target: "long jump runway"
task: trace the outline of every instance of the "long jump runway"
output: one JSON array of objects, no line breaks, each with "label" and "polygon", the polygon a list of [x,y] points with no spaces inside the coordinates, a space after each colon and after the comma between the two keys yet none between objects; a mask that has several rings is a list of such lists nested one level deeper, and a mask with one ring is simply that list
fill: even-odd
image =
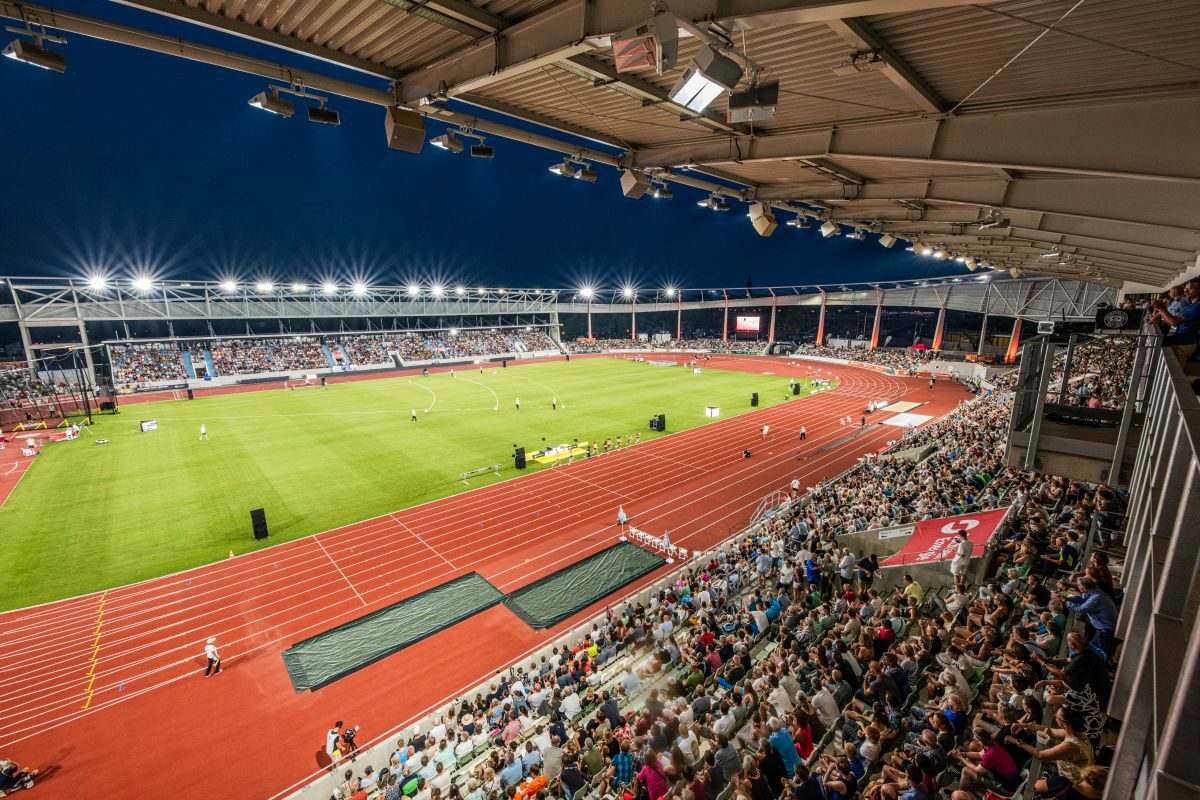
[{"label": "long jump runway", "polygon": [[[962,387],[941,381],[932,393],[924,380],[899,379],[860,368],[816,364],[839,383],[838,388],[654,440],[607,455],[549,469],[171,576],[0,615],[0,754],[52,774],[37,790],[48,797],[121,797],[133,772],[183,798],[211,796],[214,789],[241,797],[269,797],[320,769],[325,732],[336,718],[362,725],[361,744],[398,727],[536,649],[603,605],[603,601],[548,630],[533,631],[503,606],[490,609],[316,692],[294,693],[279,653],[294,642],[475,570],[506,593],[614,544],[618,504],[638,527],[658,533],[670,529],[672,542],[694,550],[710,547],[744,524],[762,496],[798,477],[805,487],[833,476],[900,434],[893,426],[876,425],[847,442],[843,416],[858,421],[867,400],[920,401],[923,413],[937,419],[968,397]],[[807,377],[813,366],[789,366],[786,359],[716,356],[704,366]],[[216,635],[225,662],[220,676],[203,680],[203,642]],[[809,431],[805,443],[797,439],[801,424]],[[760,438],[764,423],[772,428],[769,440]]]}]

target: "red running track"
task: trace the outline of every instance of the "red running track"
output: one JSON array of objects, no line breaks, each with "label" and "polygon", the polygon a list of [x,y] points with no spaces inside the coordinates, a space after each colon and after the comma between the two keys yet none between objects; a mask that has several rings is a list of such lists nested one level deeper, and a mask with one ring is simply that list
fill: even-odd
[{"label": "red running track", "polygon": [[[606,456],[539,472],[164,578],[0,615],[0,754],[50,774],[37,788],[46,797],[119,797],[148,780],[179,797],[268,797],[319,768],[324,733],[335,719],[362,725],[360,740],[369,740],[468,688],[529,653],[604,605],[604,601],[547,631],[533,631],[502,606],[489,610],[314,693],[294,693],[279,654],[293,642],[473,570],[508,592],[614,543],[616,506],[623,505],[633,524],[653,532],[670,529],[672,542],[691,549],[709,548],[745,522],[762,496],[797,477],[807,486],[837,474],[899,434],[896,427],[877,425],[848,440],[867,401],[905,399],[926,404],[916,411],[937,418],[968,396],[955,384],[894,378],[863,369],[819,364],[841,381],[837,389],[654,440]],[[804,377],[807,370],[779,359],[713,357],[706,366]],[[201,679],[203,641],[216,635],[226,663],[219,678]],[[771,440],[761,441],[761,425],[771,425]],[[809,430],[806,442],[797,441],[801,423]],[[855,419],[854,427],[838,424],[845,415]]]}]

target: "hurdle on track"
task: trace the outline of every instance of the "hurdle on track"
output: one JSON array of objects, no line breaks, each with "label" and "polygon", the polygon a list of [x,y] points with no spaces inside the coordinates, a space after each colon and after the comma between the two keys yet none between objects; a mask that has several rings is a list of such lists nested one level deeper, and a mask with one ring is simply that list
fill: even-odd
[{"label": "hurdle on track", "polygon": [[687,560],[689,556],[689,551],[666,542],[662,537],[657,537],[630,525],[620,538],[621,541],[632,541],[636,544],[656,552],[662,552],[667,558],[667,563],[674,563],[676,559]]},{"label": "hurdle on track", "polygon": [[469,486],[468,478],[477,477],[484,474],[492,473],[500,478],[500,465],[496,464],[490,466],[478,468],[474,470],[460,473],[459,480]]}]

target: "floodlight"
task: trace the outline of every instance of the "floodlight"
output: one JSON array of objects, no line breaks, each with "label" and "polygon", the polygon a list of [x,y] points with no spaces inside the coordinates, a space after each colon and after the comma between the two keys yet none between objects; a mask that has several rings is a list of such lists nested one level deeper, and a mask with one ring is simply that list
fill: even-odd
[{"label": "floodlight", "polygon": [[703,112],[721,93],[732,91],[742,77],[742,67],[733,60],[721,54],[710,44],[699,49],[689,66],[682,74],[669,95],[670,100],[698,114]]},{"label": "floodlight", "polygon": [[880,236],[878,243],[885,248],[891,248],[896,243],[897,239],[889,234],[885,233]]},{"label": "floodlight", "polygon": [[465,147],[463,140],[448,131],[430,140],[430,144],[440,149],[455,153],[462,153]]},{"label": "floodlight", "polygon": [[944,261],[949,259],[952,255],[944,248],[939,248],[933,252],[933,257],[940,261]]},{"label": "floodlight", "polygon": [[594,290],[591,286],[586,286],[579,289],[579,294],[585,299],[591,299],[594,294]]},{"label": "floodlight", "polygon": [[131,284],[134,289],[140,292],[149,292],[153,287],[153,283],[152,278],[141,276],[132,279]]},{"label": "floodlight", "polygon": [[433,297],[439,298],[443,296],[444,291],[443,287],[439,284],[435,284],[431,286],[430,292]]},{"label": "floodlight", "polygon": [[656,199],[669,199],[673,197],[673,190],[665,185],[656,185],[652,195]]},{"label": "floodlight", "polygon": [[272,87],[269,91],[260,92],[248,101],[250,105],[271,113],[285,118],[290,117],[294,114],[294,104],[285,98],[280,97],[277,89]]},{"label": "floodlight", "polygon": [[351,287],[352,293],[356,296],[363,296],[367,293],[367,288],[365,284],[361,282],[354,282]]},{"label": "floodlight", "polygon": [[489,145],[482,143],[472,144],[470,151],[470,155],[473,157],[490,159],[494,157],[494,149]]},{"label": "floodlight", "polygon": [[635,291],[630,287],[624,287],[622,291],[623,296],[628,299],[632,297]]},{"label": "floodlight", "polygon": [[787,221],[787,225],[803,229],[811,228],[812,220],[807,217],[801,215]]},{"label": "floodlight", "polygon": [[312,106],[308,107],[308,117],[310,122],[335,126],[340,125],[340,116],[339,112],[333,109],[326,108],[323,102],[318,106]]},{"label": "floodlight", "polygon": [[238,287],[236,282],[228,280],[220,282],[220,286],[221,290],[228,293],[231,293],[236,291]]},{"label": "floodlight", "polygon": [[592,183],[596,182],[598,176],[597,172],[588,167],[583,167],[576,172],[574,176],[577,179]]},{"label": "floodlight", "polygon": [[308,291],[308,286],[303,283],[295,282],[291,284],[291,291],[294,293],[302,293]]},{"label": "floodlight", "polygon": [[336,293],[338,288],[336,284],[332,282],[324,282],[322,286],[322,292],[327,295]]},{"label": "floodlight", "polygon": [[675,68],[678,56],[678,24],[674,16],[667,10],[657,12],[654,17],[616,35],[611,40],[616,69],[619,74],[653,68],[660,76],[664,70]]},{"label": "floodlight", "polygon": [[665,289],[665,293],[668,298],[674,298],[676,291],[673,287],[668,287]]},{"label": "floodlight", "polygon": [[845,234],[846,238],[850,238],[854,240],[861,241],[865,239],[865,230],[861,228],[856,228],[853,230]]},{"label": "floodlight", "polygon": [[455,294],[460,297],[465,295],[466,291],[465,287],[461,286],[457,286],[455,289]]},{"label": "floodlight", "polygon": [[409,296],[414,297],[418,296],[420,292],[420,286],[416,284],[409,284],[407,287],[407,292]]},{"label": "floodlight", "polygon": [[60,73],[64,73],[67,67],[67,57],[63,54],[49,49],[37,42],[31,42],[20,39],[16,39],[6,46],[2,52],[3,56],[13,60]]},{"label": "floodlight", "polygon": [[840,227],[835,223],[831,221],[825,221],[819,229],[820,234],[824,238],[828,238],[835,235],[840,231]]},{"label": "floodlight", "polygon": [[451,328],[448,333],[452,336],[457,336],[458,334],[458,329],[456,328]]},{"label": "floodlight", "polygon": [[93,291],[102,291],[107,287],[108,279],[104,276],[99,274],[95,274],[87,277],[87,287]]},{"label": "floodlight", "polygon": [[575,166],[568,160],[564,160],[563,162],[551,166],[548,171],[566,177],[574,177],[577,171]]},{"label": "floodlight", "polygon": [[256,284],[256,290],[261,293],[268,293],[274,291],[274,286],[272,282],[266,281],[261,281]]}]

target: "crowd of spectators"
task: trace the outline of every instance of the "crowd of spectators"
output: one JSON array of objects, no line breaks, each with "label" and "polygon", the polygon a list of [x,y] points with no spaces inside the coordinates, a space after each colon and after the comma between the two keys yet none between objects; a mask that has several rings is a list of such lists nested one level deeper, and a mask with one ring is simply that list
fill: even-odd
[{"label": "crowd of spectators", "polygon": [[648,339],[581,339],[567,343],[570,353],[599,353],[609,351],[634,350],[641,351],[705,351],[758,353],[765,343],[754,341],[723,340],[715,338],[698,337],[694,338],[659,340]]},{"label": "crowd of spectators", "polygon": [[55,383],[33,377],[28,368],[21,366],[0,366],[0,409],[13,410],[29,409],[52,406],[56,395],[69,395],[75,393],[76,387],[69,385],[65,382]]},{"label": "crowd of spectators", "polygon": [[[1050,377],[1049,401],[1097,409],[1120,409],[1124,407],[1132,375],[1137,340],[1131,337],[1108,337],[1082,341],[1073,350],[1069,371],[1064,373],[1065,354],[1061,357]],[[1066,391],[1060,391],[1065,373],[1067,377]]]},{"label": "crowd of spectators", "polygon": [[169,381],[183,381],[186,377],[179,347],[171,343],[112,344],[109,348],[110,365],[114,382],[117,388],[134,387],[156,382]]},{"label": "crowd of spectators", "polygon": [[[1120,495],[1105,488],[1004,468],[1001,456],[1011,397],[1008,380],[904,444],[934,447],[925,460],[869,459],[836,480],[792,497],[787,508],[752,527],[744,537],[698,559],[644,603],[609,611],[579,640],[506,675],[491,690],[461,699],[426,732],[400,739],[384,768],[357,775],[352,765],[340,764],[336,800],[366,796],[426,800],[643,800],[931,800],[936,796],[967,800],[1009,795],[1025,780],[1034,757],[1041,765],[1026,795],[1098,798],[1106,778],[1103,745],[1120,588],[1103,550],[1084,558],[1094,518],[1112,527],[1123,510]],[[1011,504],[1010,525],[990,547],[997,570],[977,585],[947,579],[944,597],[910,579],[885,589],[873,554],[853,552],[838,542],[844,532]]]},{"label": "crowd of spectators", "polygon": [[842,359],[878,365],[902,372],[916,372],[929,363],[937,359],[938,354],[933,351],[910,348],[878,348],[872,349],[860,346],[836,347],[801,344],[795,352],[796,357],[813,356]]},{"label": "crowd of spectators", "polygon": [[208,350],[218,375],[238,375],[328,368],[331,364],[323,351],[320,339],[310,337],[289,337],[268,339],[238,339],[218,340],[202,345],[193,345],[192,358],[194,362],[204,356],[197,351],[197,347]]}]

